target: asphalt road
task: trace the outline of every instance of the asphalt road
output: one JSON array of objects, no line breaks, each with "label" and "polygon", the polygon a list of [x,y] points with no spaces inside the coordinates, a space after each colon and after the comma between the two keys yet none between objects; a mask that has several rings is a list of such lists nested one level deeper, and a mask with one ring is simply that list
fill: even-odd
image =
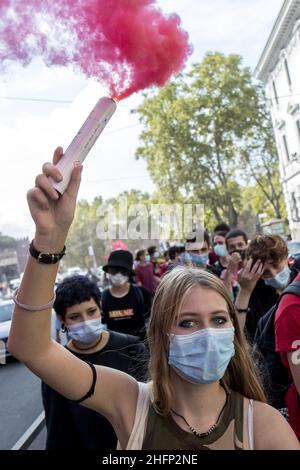
[{"label": "asphalt road", "polygon": [[40,389],[40,379],[37,377],[22,364],[18,362],[14,362],[0,366],[0,450],[7,450],[11,448],[35,420],[43,410]]},{"label": "asphalt road", "polygon": [[[0,365],[0,450],[9,450],[32,424],[43,410],[41,395],[41,380],[36,376],[20,362],[14,361],[4,365]],[[28,449],[41,450],[45,448],[45,428]],[[52,317],[52,338],[54,335],[54,314]],[[63,345],[65,342],[65,335],[62,335]]]}]

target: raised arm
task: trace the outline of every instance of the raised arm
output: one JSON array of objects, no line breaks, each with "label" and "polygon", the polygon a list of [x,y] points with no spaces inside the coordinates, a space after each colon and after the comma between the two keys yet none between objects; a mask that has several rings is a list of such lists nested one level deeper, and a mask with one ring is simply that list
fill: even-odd
[{"label": "raised arm", "polygon": [[[42,308],[35,312],[26,310],[26,306],[46,306],[54,296],[54,287],[58,264],[42,264],[29,255],[27,264],[17,296],[17,301],[25,307],[15,306],[8,347],[11,353],[26,365],[46,383],[63,395],[72,400],[78,400],[86,394],[91,386],[92,380],[92,372],[90,366],[77,358],[63,347],[51,339],[51,306]],[[48,163],[43,166],[43,173],[36,178],[35,188],[28,192],[28,202],[31,214],[36,227],[34,245],[37,250],[43,253],[60,253],[64,247],[68,232],[74,216],[77,195],[80,184],[82,166],[74,168],[69,186],[63,195],[59,197],[48,178],[50,175],[56,182],[61,179],[60,171],[54,166],[62,156],[62,149],[58,148],[54,154],[53,164]],[[129,430],[134,417],[135,405],[137,394],[137,384],[135,380],[126,374],[107,368],[97,366],[97,381],[94,395],[85,401],[84,405],[98,411],[110,419],[116,429],[116,422],[122,429],[120,434],[124,435],[124,425]],[[126,388],[126,401],[122,395]]]}]

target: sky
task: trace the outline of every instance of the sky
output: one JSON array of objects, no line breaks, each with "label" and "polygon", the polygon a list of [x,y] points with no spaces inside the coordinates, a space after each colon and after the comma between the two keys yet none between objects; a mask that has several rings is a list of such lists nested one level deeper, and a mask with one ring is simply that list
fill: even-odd
[{"label": "sky", "polygon": [[[59,145],[66,148],[81,126],[98,99],[106,94],[105,90],[95,81],[87,79],[81,75],[65,68],[49,68],[38,58],[25,68],[16,63],[11,64],[0,76],[0,127],[1,149],[0,194],[0,232],[19,238],[25,236],[33,237],[34,229],[26,202],[26,191],[33,187],[36,175],[41,172],[42,163],[51,161],[53,150]],[[176,12],[181,18],[183,28],[188,31],[193,48],[193,53],[187,65],[200,62],[207,51],[220,51],[226,54],[235,53],[240,54],[244,60],[244,65],[254,70],[284,0],[157,0],[158,6],[166,13]],[[142,129],[136,116],[129,112],[142,102],[142,94],[138,93],[119,103],[117,110],[85,161],[79,198],[91,201],[100,194],[104,199],[115,197],[124,190],[137,189],[151,193],[155,188],[148,173],[145,162],[135,160],[135,152],[139,144],[139,136]]]}]

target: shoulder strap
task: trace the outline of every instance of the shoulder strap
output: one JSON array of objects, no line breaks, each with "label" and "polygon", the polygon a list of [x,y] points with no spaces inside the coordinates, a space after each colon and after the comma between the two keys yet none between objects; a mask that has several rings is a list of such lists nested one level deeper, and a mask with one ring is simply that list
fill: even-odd
[{"label": "shoulder strap", "polygon": [[105,323],[107,322],[107,313],[108,315],[107,308],[107,301],[109,289],[108,287],[106,288],[105,288],[101,294],[101,298],[102,316],[102,322]]},{"label": "shoulder strap", "polygon": [[300,297],[300,280],[295,280],[291,283],[290,283],[282,293],[280,298],[281,300],[281,297],[287,294],[292,294],[297,296]]},{"label": "shoulder strap", "polygon": [[[135,418],[133,428],[127,444],[126,450],[141,450],[142,448],[147,421],[149,405],[150,395],[149,385],[138,381],[138,387],[139,387],[137,403]],[[118,441],[117,448],[118,450],[122,450]]]},{"label": "shoulder strap", "polygon": [[133,290],[137,298],[141,308],[142,314],[144,314],[144,306],[145,306],[143,293],[138,285],[132,284]]}]

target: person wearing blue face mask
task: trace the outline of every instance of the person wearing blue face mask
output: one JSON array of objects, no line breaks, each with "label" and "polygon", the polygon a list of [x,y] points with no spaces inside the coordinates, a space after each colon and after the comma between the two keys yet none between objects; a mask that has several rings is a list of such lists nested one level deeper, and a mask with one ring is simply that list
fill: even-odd
[{"label": "person wearing blue face mask", "polygon": [[[145,373],[145,348],[137,337],[118,333],[106,329],[101,320],[100,305],[100,292],[96,284],[84,276],[72,276],[64,280],[57,288],[54,308],[58,317],[69,340],[66,349],[77,357],[86,362],[114,368],[131,374],[141,380]],[[46,450],[62,449],[91,450],[114,449],[117,442],[115,433],[109,422],[98,413],[81,407],[75,403],[71,403],[46,384],[42,382],[42,393],[47,429]]]},{"label": "person wearing blue face mask", "polygon": [[288,251],[286,243],[280,236],[268,234],[256,234],[250,242],[247,252],[245,267],[239,273],[239,279],[240,289],[236,301],[236,305],[241,314],[240,317],[241,327],[245,326],[245,331],[251,344],[253,341],[258,322],[262,316],[268,312],[276,303],[280,294],[292,280],[294,276],[289,267],[288,262]]},{"label": "person wearing blue face mask", "polygon": [[209,250],[210,242],[209,237],[206,231],[198,229],[189,233],[186,237],[186,246],[185,244],[186,251],[189,256],[191,265],[195,267],[202,268],[206,268],[208,264],[209,260]]},{"label": "person wearing blue face mask", "polygon": [[[52,340],[50,335],[51,309],[54,301],[53,290],[59,262],[65,251],[65,243],[74,215],[80,182],[81,168],[75,167],[65,193],[60,197],[54,192],[52,182],[62,178],[56,164],[64,153],[59,147],[54,154],[53,164],[44,164],[42,175],[36,178],[34,188],[29,191],[27,200],[36,228],[34,242],[35,251],[31,250],[20,287],[14,296],[15,307],[8,346],[12,354],[69,401],[104,415],[115,429],[121,449],[169,450],[245,449],[266,450],[299,450],[299,442],[290,427],[278,411],[267,405],[238,323],[234,305],[222,282],[214,275],[202,269],[188,268],[177,268],[166,274],[156,290],[148,329],[150,358],[149,368],[150,380],[146,385],[118,370],[88,363]],[[91,438],[93,430],[87,430],[87,439]]]},{"label": "person wearing blue face mask", "polygon": [[229,254],[226,245],[226,232],[219,231],[221,232],[216,232],[213,236],[213,249],[215,254],[218,258],[214,264],[209,264],[208,268],[211,272],[220,277],[223,271],[228,267],[229,259]]}]

